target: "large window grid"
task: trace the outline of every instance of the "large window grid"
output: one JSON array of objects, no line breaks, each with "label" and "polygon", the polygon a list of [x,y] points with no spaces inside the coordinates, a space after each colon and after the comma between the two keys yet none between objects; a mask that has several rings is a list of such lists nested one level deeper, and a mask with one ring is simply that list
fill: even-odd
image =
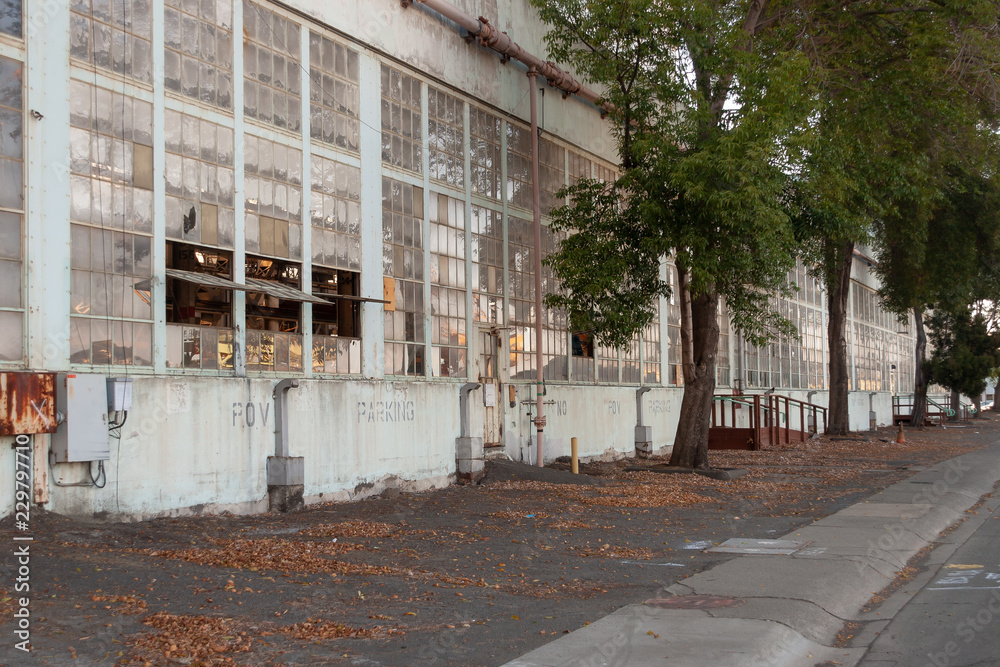
[{"label": "large window grid", "polygon": [[310,32],[310,134],[313,139],[344,149],[357,152],[360,145],[360,118],[359,53],[355,50],[316,32]]},{"label": "large window grid", "polygon": [[394,290],[395,311],[386,311],[384,316],[385,354],[385,372],[389,375],[424,376],[424,353],[423,250],[423,188],[384,177],[382,181],[383,238],[383,275],[390,279]]},{"label": "large window grid", "polygon": [[506,126],[507,144],[507,182],[506,187],[508,204],[529,211],[533,210],[533,197],[531,183],[531,144],[530,129],[508,122]]},{"label": "large window grid", "polygon": [[311,194],[312,258],[313,264],[359,272],[361,268],[361,173],[359,168],[313,154],[311,161]]},{"label": "large window grid", "polygon": [[[0,56],[0,362],[24,363],[23,338],[23,312],[24,306],[22,257],[23,249],[24,176],[23,97],[22,63]],[[11,34],[15,24],[11,19],[13,8],[3,7],[4,13],[0,13],[0,29]],[[20,3],[16,6],[18,35],[20,28]]]},{"label": "large window grid", "polygon": [[233,110],[233,45],[231,0],[220,0],[215,2],[188,0],[166,0],[164,12],[164,88],[227,110]]},{"label": "large window grid", "polygon": [[730,323],[728,309],[725,303],[720,299],[718,314],[719,334],[718,349],[716,369],[716,385],[719,387],[725,387],[729,386],[731,382],[730,343]]},{"label": "large window grid", "polygon": [[302,154],[300,149],[247,134],[245,138],[245,248],[247,252],[274,257],[302,260]]},{"label": "large window grid", "polygon": [[386,164],[415,173],[422,173],[422,116],[421,107],[422,85],[419,80],[387,65],[383,64],[381,68],[381,96],[382,161]]},{"label": "large window grid", "polygon": [[677,269],[674,264],[670,263],[667,266],[667,275],[671,290],[671,294],[667,302],[667,336],[668,370],[667,385],[680,386],[684,385],[682,362],[681,321],[681,299]]},{"label": "large window grid", "polygon": [[151,104],[79,82],[71,83],[71,214],[71,362],[80,364],[149,366],[152,362],[152,315],[150,305],[150,283],[152,264],[152,186],[153,182]]},{"label": "large window grid", "polygon": [[640,353],[641,345],[640,334],[637,333],[633,338],[629,346],[621,350],[622,384],[639,384],[641,380]]},{"label": "large window grid", "polygon": [[619,382],[620,372],[619,352],[618,349],[602,344],[597,344],[596,349],[597,381],[600,383],[609,383],[613,384]]},{"label": "large window grid", "polygon": [[878,295],[873,289],[856,282],[852,282],[852,331],[854,374],[852,389],[867,391],[885,391],[894,390],[898,393],[913,393],[914,344],[912,317],[908,316],[906,325],[900,324],[897,316],[882,308]]},{"label": "large window grid", "polygon": [[572,150],[568,152],[568,162],[569,168],[568,173],[570,185],[574,185],[583,179],[588,179],[592,177],[592,161],[580,154]]},{"label": "large window grid", "polygon": [[464,377],[466,373],[467,351],[466,320],[466,297],[465,227],[464,202],[441,194],[431,194],[429,216],[430,222],[429,250],[430,254],[430,298],[432,341],[432,375],[438,377]]},{"label": "large window grid", "polygon": [[[563,310],[545,307],[543,311],[543,335],[545,339],[545,345],[543,349],[543,378],[548,381],[568,381],[568,344],[569,338],[567,313]],[[545,259],[558,250],[559,243],[567,236],[564,232],[557,233],[547,226],[542,226],[541,231],[542,253],[542,294],[557,294],[563,292],[561,284],[555,276],[552,268],[545,264]]]},{"label": "large window grid", "polygon": [[618,177],[617,171],[612,167],[606,165],[599,162],[594,162],[594,178],[605,183],[614,183]]},{"label": "large window grid", "polygon": [[473,321],[494,324],[504,324],[503,302],[504,286],[503,237],[502,216],[500,212],[472,204],[471,211],[471,222],[473,309]]},{"label": "large window grid", "polygon": [[147,83],[152,83],[151,54],[151,1],[145,0],[70,0],[70,53],[72,57],[85,61],[97,67]]},{"label": "large window grid", "polygon": [[552,209],[565,204],[565,200],[556,197],[556,193],[566,186],[565,149],[551,141],[544,139],[539,139],[538,145],[539,153],[539,171],[540,209],[543,214],[548,214]]},{"label": "large window grid", "polygon": [[643,357],[642,362],[642,384],[660,384],[662,370],[661,355],[660,311],[658,303],[655,308],[656,312],[653,321],[646,325],[642,332]]},{"label": "large window grid", "polygon": [[296,133],[301,132],[301,94],[300,25],[248,0],[243,0],[244,40],[244,112],[247,117]]},{"label": "large window grid", "polygon": [[473,193],[488,199],[500,201],[502,197],[501,170],[502,157],[501,152],[502,122],[498,117],[482,109],[470,105],[470,140],[469,145],[471,169],[471,188]]},{"label": "large window grid", "polygon": [[508,216],[508,320],[511,325],[509,340],[510,356],[510,374],[512,378],[523,379],[535,379],[536,348],[534,325],[536,317],[534,299],[534,246],[532,222],[512,216]]},{"label": "large window grid", "polygon": [[235,235],[235,213],[234,133],[232,129],[193,116],[166,109],[164,118],[165,142],[166,238],[211,246],[233,249]]},{"label": "large window grid", "polygon": [[429,177],[457,189],[463,189],[465,184],[464,171],[464,101],[434,88],[429,86],[428,117],[428,141]]}]

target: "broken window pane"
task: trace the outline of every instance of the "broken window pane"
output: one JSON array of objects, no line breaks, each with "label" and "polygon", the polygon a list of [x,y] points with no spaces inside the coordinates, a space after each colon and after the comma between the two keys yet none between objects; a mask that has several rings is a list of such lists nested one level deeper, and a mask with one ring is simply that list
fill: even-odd
[{"label": "broken window pane", "polygon": [[166,236],[171,239],[187,241],[198,244],[232,248],[233,237],[232,231],[219,235],[219,218],[227,221],[233,219],[234,183],[232,174],[233,130],[181,112],[166,110],[164,119],[166,135]]}]

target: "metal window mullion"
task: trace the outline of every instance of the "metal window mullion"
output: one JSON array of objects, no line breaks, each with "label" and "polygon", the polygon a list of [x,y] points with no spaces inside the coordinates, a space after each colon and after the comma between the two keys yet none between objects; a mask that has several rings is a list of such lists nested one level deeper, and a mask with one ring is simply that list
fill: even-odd
[{"label": "metal window mullion", "polygon": [[[501,222],[502,234],[502,266],[503,284],[502,315],[501,326],[510,327],[509,311],[511,298],[509,261],[510,251],[509,244],[510,240],[509,227],[509,208],[507,180],[508,174],[507,121],[498,118],[500,125],[500,178],[502,218]],[[510,332],[514,329],[507,329],[507,342],[508,354],[502,354],[502,342],[498,344],[497,371],[498,378],[502,381],[510,381]],[[506,369],[507,378],[503,378],[503,369]],[[500,363],[501,359],[505,359],[507,363]]]},{"label": "metal window mullion", "polygon": [[[235,35],[243,35],[243,1],[233,0],[232,10],[234,43],[233,64],[234,194],[234,218],[235,222],[232,279],[236,282],[243,283],[245,278],[246,247],[245,212],[245,138],[246,128],[244,112],[244,82],[243,49],[235,46],[242,42],[235,39]],[[232,308],[234,357],[233,370],[237,376],[246,376],[246,292],[238,291],[233,294]]]},{"label": "metal window mullion", "polygon": [[[163,85],[154,85],[152,126],[153,146],[153,266],[152,273],[155,280],[151,280],[151,312],[153,320],[152,351],[154,372],[158,374],[166,372],[167,350],[165,258],[166,254],[165,211],[166,196],[165,185],[165,90]],[[161,83],[164,79],[165,58],[164,53],[164,3],[152,3],[152,23],[151,62],[153,81]]]},{"label": "metal window mullion", "polygon": [[430,212],[429,135],[428,125],[429,93],[430,87],[425,81],[421,81],[421,167],[423,206],[423,217],[421,221],[424,243],[422,244],[423,278],[421,282],[421,288],[423,292],[423,312],[418,314],[424,327],[424,378],[430,378],[434,376],[431,372],[433,323],[430,312],[431,294],[430,261],[429,239],[430,235]]},{"label": "metal window mullion", "polygon": [[[311,78],[309,74],[311,54],[309,46],[310,30],[308,25],[300,25],[300,120],[302,142],[301,165],[300,227],[301,231],[301,273],[302,279],[301,290],[312,295],[312,252],[311,193],[312,189],[311,166],[311,125],[310,94]],[[302,303],[300,313],[302,344],[302,374],[307,377],[311,377],[313,373],[312,344],[312,303]]]}]

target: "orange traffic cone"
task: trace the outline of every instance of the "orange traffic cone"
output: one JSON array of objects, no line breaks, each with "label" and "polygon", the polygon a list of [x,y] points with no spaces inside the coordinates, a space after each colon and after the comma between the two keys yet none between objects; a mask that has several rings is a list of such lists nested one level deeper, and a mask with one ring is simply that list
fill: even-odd
[{"label": "orange traffic cone", "polygon": [[906,441],[904,433],[903,428],[902,422],[899,423],[899,428],[896,440],[896,444],[904,444]]}]

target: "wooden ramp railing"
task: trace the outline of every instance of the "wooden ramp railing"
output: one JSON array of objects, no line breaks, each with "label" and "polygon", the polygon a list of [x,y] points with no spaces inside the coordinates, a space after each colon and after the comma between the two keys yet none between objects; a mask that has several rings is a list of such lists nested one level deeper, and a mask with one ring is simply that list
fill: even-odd
[{"label": "wooden ramp railing", "polygon": [[711,425],[709,433],[709,449],[737,449],[758,450],[766,445],[805,441],[815,433],[825,432],[827,427],[827,408],[790,397],[772,394],[755,394],[751,395],[716,395],[713,400]]},{"label": "wooden ramp railing", "polygon": [[[945,399],[928,395],[926,400],[925,417],[925,424],[943,424],[946,419],[955,415],[955,411],[945,405]],[[914,402],[914,394],[893,396],[893,423],[896,424],[909,422]]]}]

